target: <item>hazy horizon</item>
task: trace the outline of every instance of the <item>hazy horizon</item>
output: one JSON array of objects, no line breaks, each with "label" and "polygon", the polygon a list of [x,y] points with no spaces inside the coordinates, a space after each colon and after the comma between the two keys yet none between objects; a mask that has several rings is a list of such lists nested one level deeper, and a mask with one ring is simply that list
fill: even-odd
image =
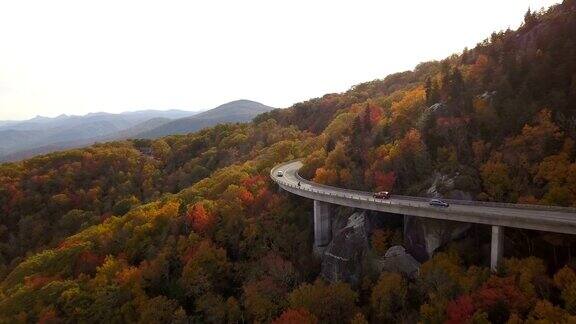
[{"label": "hazy horizon", "polygon": [[[341,92],[358,83],[380,78],[392,73],[411,69],[420,62],[440,59],[474,46],[495,31],[519,26],[528,7],[538,10],[558,2],[550,0],[529,0],[500,3],[495,1],[471,4],[459,2],[424,3],[320,2],[311,4],[300,1],[283,4],[259,1],[241,2],[180,3],[102,2],[89,4],[66,1],[26,3],[11,1],[0,3],[0,30],[4,31],[0,45],[0,120],[24,120],[35,116],[82,115],[96,112],[119,113],[127,111],[175,109],[193,111],[208,109],[239,98],[245,98],[280,108],[327,93]],[[418,28],[422,21],[428,21],[427,28]]]},{"label": "hazy horizon", "polygon": [[[62,113],[58,115],[50,116],[40,115],[36,115],[28,118],[20,119],[5,119],[0,121],[25,121],[36,118],[56,118],[61,116],[74,117],[80,117],[93,114],[93,115],[100,114],[113,114],[117,115],[148,111],[162,111],[166,112],[171,111],[178,111],[198,113],[206,111],[217,107],[210,107],[208,108],[193,109],[181,108],[168,108],[164,109],[160,108],[150,108],[136,109],[117,112],[96,111],[79,114],[69,113]],[[242,100],[241,98],[237,100]]]}]

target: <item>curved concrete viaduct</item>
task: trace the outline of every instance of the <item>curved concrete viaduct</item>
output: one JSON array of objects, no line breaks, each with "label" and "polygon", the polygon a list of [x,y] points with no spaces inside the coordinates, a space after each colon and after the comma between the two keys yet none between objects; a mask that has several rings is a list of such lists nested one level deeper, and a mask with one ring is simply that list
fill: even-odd
[{"label": "curved concrete viaduct", "polygon": [[[301,161],[295,160],[275,166],[270,173],[271,178],[283,189],[294,194],[314,200],[314,215],[315,247],[324,247],[331,241],[331,220],[330,211],[331,205],[338,205],[397,214],[469,223],[491,225],[492,229],[491,269],[496,270],[502,255],[502,235],[504,227],[509,227],[569,234],[576,234],[576,209],[551,206],[495,203],[455,200],[445,200],[451,204],[448,208],[430,206],[427,198],[392,195],[391,199],[374,199],[371,192],[351,190],[323,185],[306,180],[299,176],[298,171],[302,165]],[[277,176],[278,171],[284,172],[282,177]]]}]

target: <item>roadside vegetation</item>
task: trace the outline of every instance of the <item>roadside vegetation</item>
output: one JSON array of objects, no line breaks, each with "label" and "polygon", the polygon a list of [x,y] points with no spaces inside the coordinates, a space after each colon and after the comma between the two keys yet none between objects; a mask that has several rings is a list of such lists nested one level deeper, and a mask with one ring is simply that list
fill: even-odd
[{"label": "roadside vegetation", "polygon": [[[452,243],[421,266],[419,278],[411,280],[393,272],[366,276],[358,286],[327,282],[318,276],[320,265],[312,253],[311,202],[279,192],[267,176],[272,166],[291,159],[304,158],[302,175],[317,182],[351,188],[416,195],[435,193],[447,197],[576,207],[576,2],[569,0],[544,12],[528,12],[520,30],[497,32],[476,47],[438,62],[425,62],[410,70],[356,86],[345,93],[328,95],[259,115],[252,123],[215,126],[195,133],[148,140],[113,142],[43,156],[0,166],[0,322],[166,322],[385,323],[394,322],[417,323],[559,323],[576,321],[576,265],[572,259],[574,239],[569,236],[517,231],[507,234],[514,245],[498,274],[491,274],[478,257],[474,239]],[[385,252],[395,231],[376,231],[371,241],[377,253]]]}]

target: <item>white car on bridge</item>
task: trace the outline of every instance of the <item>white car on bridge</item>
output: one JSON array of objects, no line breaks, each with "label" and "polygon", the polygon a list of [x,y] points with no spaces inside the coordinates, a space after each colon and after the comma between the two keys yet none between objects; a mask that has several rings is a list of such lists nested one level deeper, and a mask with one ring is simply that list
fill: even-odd
[{"label": "white car on bridge", "polygon": [[429,205],[434,206],[441,207],[445,207],[443,208],[449,207],[449,204],[446,202],[442,200],[438,199],[433,199],[429,201]]}]

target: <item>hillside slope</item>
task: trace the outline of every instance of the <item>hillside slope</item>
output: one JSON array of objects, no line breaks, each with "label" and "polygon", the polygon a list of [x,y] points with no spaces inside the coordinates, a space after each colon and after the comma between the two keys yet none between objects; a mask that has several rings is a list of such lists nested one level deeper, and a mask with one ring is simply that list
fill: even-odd
[{"label": "hillside slope", "polygon": [[[299,129],[321,134],[323,147],[307,157],[303,174],[319,182],[351,188],[371,190],[390,190],[404,194],[513,202],[539,203],[569,206],[576,203],[576,188],[570,175],[575,169],[576,105],[576,22],[573,2],[552,8],[545,14],[527,13],[525,24],[517,31],[506,31],[494,34],[475,48],[439,62],[420,64],[415,70],[390,76],[383,80],[358,85],[346,93],[329,95],[300,104],[285,112],[276,111],[260,116],[258,120],[272,118],[282,125],[297,125]],[[567,171],[554,174],[554,169]]]},{"label": "hillside slope", "polygon": [[[93,135],[84,137],[80,136],[71,136],[72,132],[66,132],[66,135],[76,139],[73,140],[57,141],[50,141],[52,144],[37,146],[28,144],[32,147],[28,149],[19,149],[11,153],[0,154],[0,161],[16,161],[47,153],[91,145],[97,142],[103,142],[133,138],[136,138],[138,134],[155,128],[171,121],[172,119],[157,117],[145,121],[123,130],[115,131],[110,134],[98,135],[96,131],[92,133],[88,131],[95,125],[90,125],[86,127],[87,133]],[[35,131],[23,131],[7,130],[0,133],[14,133],[12,137],[15,143],[18,147],[22,147],[27,138],[25,133]]]},{"label": "hillside slope", "polygon": [[[421,265],[417,280],[397,273],[376,271],[368,263],[356,287],[342,282],[328,283],[319,277],[319,262],[312,254],[312,202],[279,192],[267,177],[272,165],[296,158],[305,158],[304,175],[317,181],[352,188],[388,189],[395,192],[428,195],[462,195],[474,199],[576,206],[576,156],[574,127],[576,114],[576,2],[571,0],[541,13],[528,13],[520,30],[496,33],[476,47],[438,62],[421,63],[416,69],[358,85],[344,93],[328,95],[257,116],[252,123],[219,125],[184,135],[106,143],[86,148],[50,154],[16,163],[0,165],[0,249],[2,264],[0,322],[167,322],[386,323],[534,323],[538,322],[569,323],[575,320],[576,275],[572,257],[576,251],[576,240],[569,236],[506,229],[506,258],[499,273],[491,273],[482,261],[490,235],[486,228],[478,227]],[[400,228],[388,223],[402,222],[402,215],[376,215],[384,225],[364,238],[371,246],[370,254],[382,255],[403,236]],[[350,211],[334,210],[337,223],[345,220]]]},{"label": "hillside slope", "polygon": [[0,124],[0,161],[12,161],[58,150],[89,145],[99,141],[122,139],[160,125],[158,118],[176,119],[191,116],[196,112],[176,110],[161,111],[157,110],[144,110],[140,111],[128,112],[119,114],[101,113],[92,113],[82,116],[74,116],[62,115],[52,118],[38,116],[29,120],[16,122],[7,122]]}]

